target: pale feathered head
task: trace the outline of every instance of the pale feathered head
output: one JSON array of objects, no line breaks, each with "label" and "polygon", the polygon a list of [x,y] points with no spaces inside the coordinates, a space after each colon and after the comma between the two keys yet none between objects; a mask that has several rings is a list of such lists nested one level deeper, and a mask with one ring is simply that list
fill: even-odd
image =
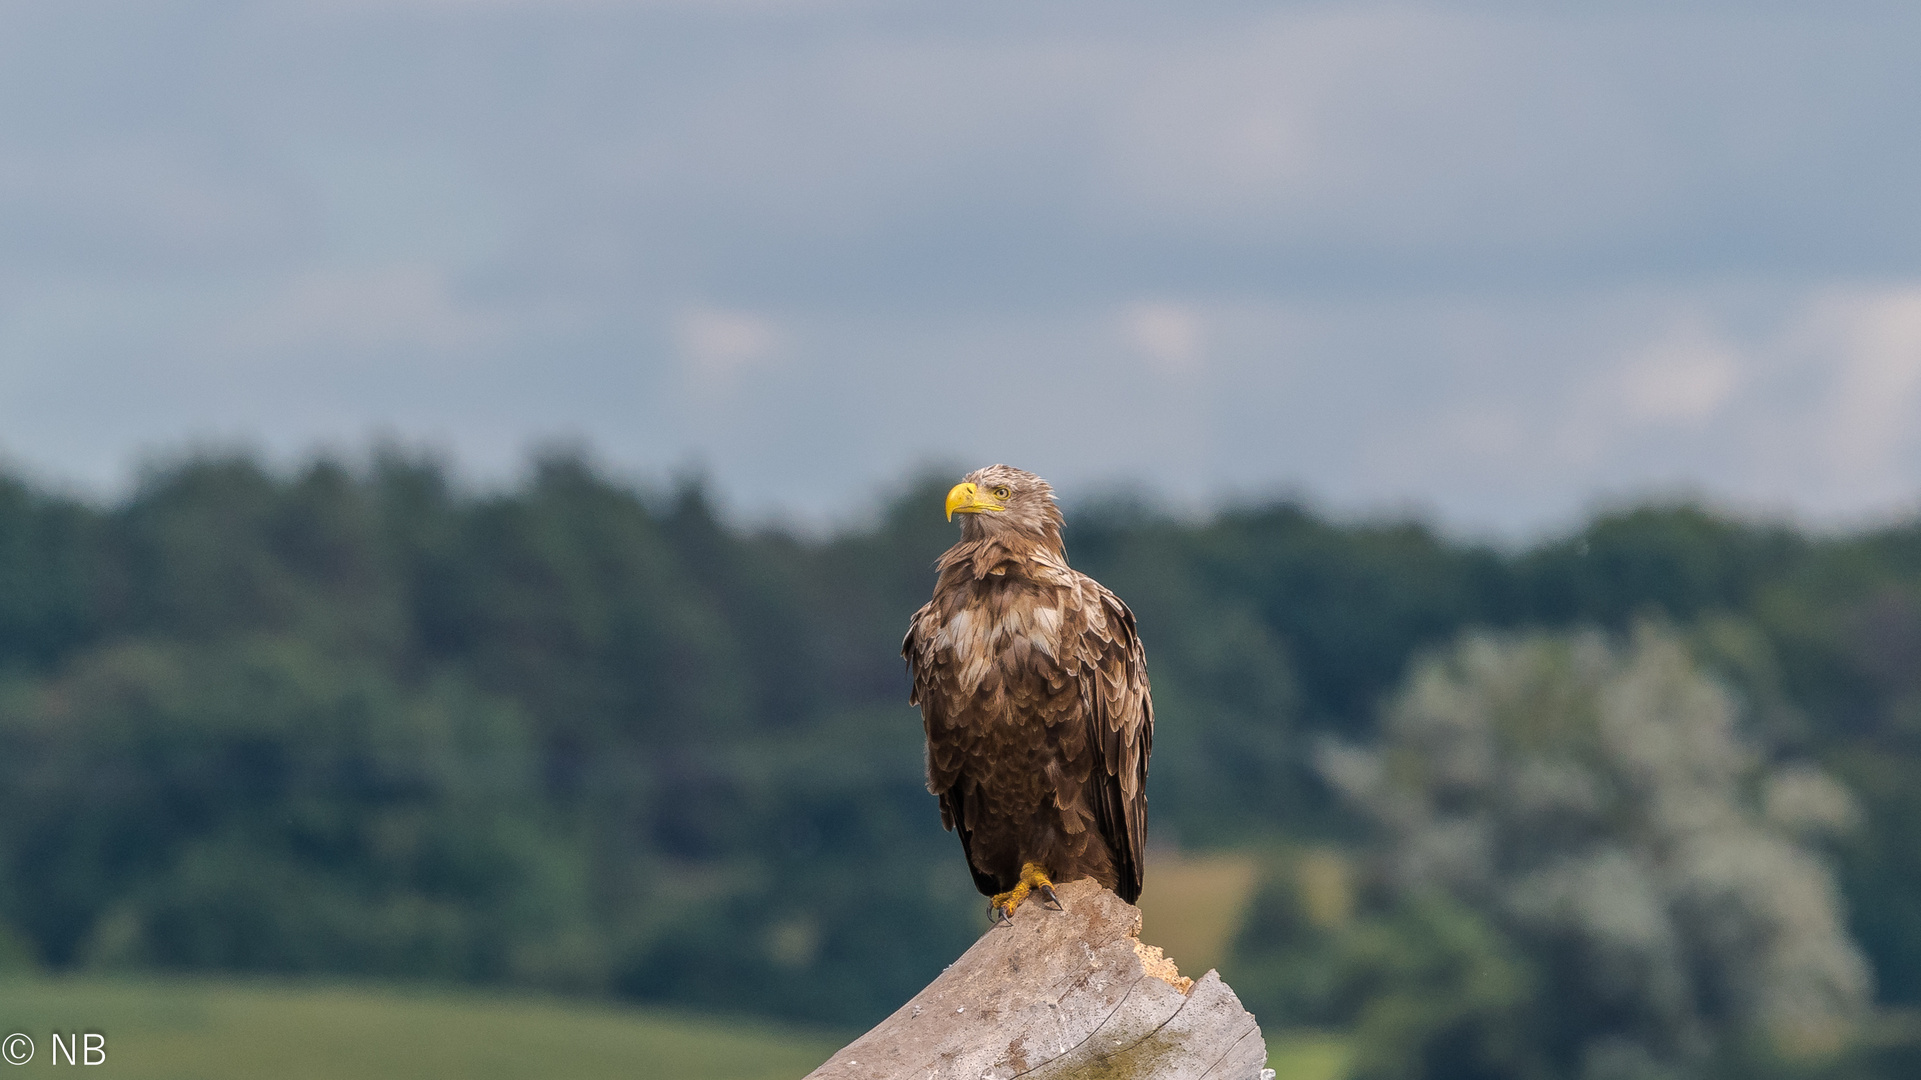
[{"label": "pale feathered head", "polygon": [[947,515],[951,521],[955,514],[962,514],[962,537],[967,540],[1024,536],[1059,546],[1063,517],[1056,503],[1051,485],[1037,475],[1003,464],[994,464],[971,472],[949,492],[946,503]]}]

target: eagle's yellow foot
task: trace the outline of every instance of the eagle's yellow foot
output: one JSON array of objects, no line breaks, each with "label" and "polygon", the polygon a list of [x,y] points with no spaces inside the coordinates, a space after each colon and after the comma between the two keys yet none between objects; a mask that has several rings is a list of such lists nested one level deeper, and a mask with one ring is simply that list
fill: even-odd
[{"label": "eagle's yellow foot", "polygon": [[990,898],[990,915],[996,925],[1005,922],[1011,922],[1016,909],[1030,894],[1037,893],[1042,896],[1047,906],[1055,910],[1063,910],[1048,873],[1039,863],[1029,862],[1023,865],[1020,879],[1013,889]]}]

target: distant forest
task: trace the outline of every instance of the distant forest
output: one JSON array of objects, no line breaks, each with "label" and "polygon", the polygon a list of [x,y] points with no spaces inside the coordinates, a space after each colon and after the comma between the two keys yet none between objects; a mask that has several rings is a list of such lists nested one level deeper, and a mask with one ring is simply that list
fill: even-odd
[{"label": "distant forest", "polygon": [[[637,491],[573,455],[542,456],[511,489],[467,491],[430,458],[386,453],[280,471],[244,456],[201,456],[153,468],[127,497],[103,506],[0,477],[0,965],[352,974],[520,984],[853,1026],[871,1022],[907,998],[981,932],[983,907],[921,781],[921,734],[897,651],[908,616],[930,593],[933,561],[956,535],[939,511],[950,476],[908,482],[869,525],[825,537],[728,522],[698,482]],[[1861,820],[1826,846],[1882,1005],[1921,1006],[1921,523],[1830,536],[1675,503],[1604,512],[1575,532],[1513,552],[1454,540],[1415,520],[1338,520],[1296,502],[1229,505],[1202,519],[1169,518],[1139,504],[1068,504],[1068,556],[1133,606],[1146,643],[1159,720],[1150,784],[1153,842],[1188,849],[1364,846],[1376,826],[1337,796],[1316,762],[1329,745],[1371,746],[1411,665],[1477,628],[1631,635],[1637,624],[1665,627],[1739,703],[1741,734],[1768,763],[1817,766],[1849,789]]]}]

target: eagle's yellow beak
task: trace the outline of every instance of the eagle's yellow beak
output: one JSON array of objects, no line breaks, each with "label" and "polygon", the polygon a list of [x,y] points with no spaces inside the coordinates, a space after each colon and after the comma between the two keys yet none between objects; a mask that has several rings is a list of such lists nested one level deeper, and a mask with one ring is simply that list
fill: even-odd
[{"label": "eagle's yellow beak", "polygon": [[998,503],[982,500],[976,485],[970,482],[964,482],[950,489],[946,501],[946,518],[950,521],[955,513],[1004,512],[1006,508]]}]

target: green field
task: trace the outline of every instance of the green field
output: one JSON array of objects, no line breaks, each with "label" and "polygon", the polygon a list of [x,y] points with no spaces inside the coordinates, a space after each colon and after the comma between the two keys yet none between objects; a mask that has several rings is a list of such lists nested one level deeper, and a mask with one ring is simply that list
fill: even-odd
[{"label": "green field", "polygon": [[[0,1036],[24,1032],[35,1042],[33,1059],[22,1067],[0,1066],[0,1075],[30,1076],[69,1068],[64,1059],[56,1066],[52,1036],[92,1032],[105,1036],[103,1075],[151,1080],[216,1080],[273,1077],[277,1080],[420,1080],[540,1077],[701,1080],[798,1080],[848,1038],[755,1022],[727,1021],[521,995],[188,979],[30,979],[0,980]],[[1346,1048],[1336,1037],[1283,1034],[1268,1040],[1279,1080],[1340,1080]]]},{"label": "green field", "polygon": [[50,1033],[98,1032],[105,1036],[106,1075],[157,1080],[210,1080],[273,1077],[277,1080],[347,1080],[540,1077],[703,1080],[795,1080],[826,1059],[845,1039],[756,1023],[722,1021],[524,996],[186,980],[35,979],[0,982],[0,1033],[25,1032],[37,1043],[31,1063],[4,1072],[24,1077],[69,1068],[54,1064]]},{"label": "green field", "polygon": [[1276,1080],[1343,1080],[1349,1069],[1351,1054],[1347,1040],[1339,1035],[1311,1032],[1266,1032],[1270,1067],[1276,1070]]}]

